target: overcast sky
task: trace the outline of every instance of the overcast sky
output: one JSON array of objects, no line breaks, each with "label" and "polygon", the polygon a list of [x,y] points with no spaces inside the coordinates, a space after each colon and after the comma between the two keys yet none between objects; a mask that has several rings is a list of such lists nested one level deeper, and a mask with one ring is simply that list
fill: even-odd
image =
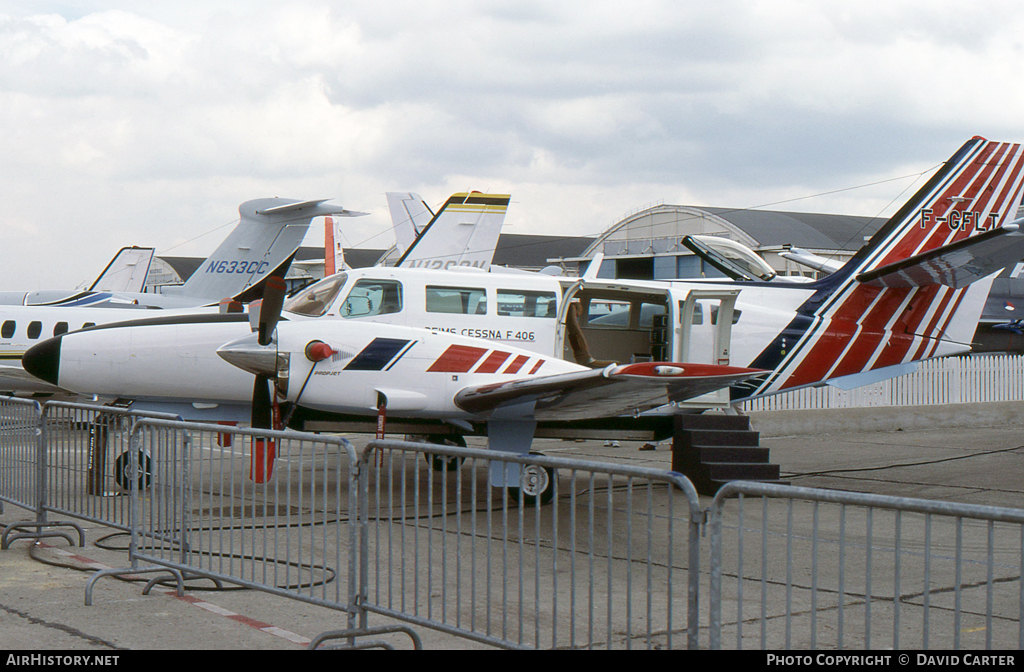
[{"label": "overcast sky", "polygon": [[412,190],[437,205],[454,191],[475,190],[512,193],[506,231],[595,236],[628,212],[653,202],[874,215],[891,214],[932,169],[972,136],[1024,142],[1024,5],[1016,1],[754,2],[499,0],[292,2],[202,0],[174,2],[0,0],[0,250],[0,289],[68,288],[93,279],[122,245],[153,245],[159,254],[205,256],[224,238],[241,202],[258,197],[325,198],[372,215],[350,221],[345,237],[352,246],[387,247],[393,240],[384,192]]}]

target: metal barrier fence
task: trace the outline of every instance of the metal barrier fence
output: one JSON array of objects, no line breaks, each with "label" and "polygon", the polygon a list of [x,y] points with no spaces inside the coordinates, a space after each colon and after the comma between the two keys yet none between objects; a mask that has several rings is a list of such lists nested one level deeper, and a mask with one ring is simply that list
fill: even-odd
[{"label": "metal barrier fence", "polygon": [[[133,436],[150,465],[145,477],[133,481],[133,558],[177,570],[184,576],[203,576],[349,612],[348,630],[328,634],[333,639],[367,631],[370,612],[503,647],[696,647],[698,634],[699,544],[699,500],[691,484],[679,475],[663,471],[409,442],[374,442],[357,458],[347,440],[290,432],[233,430],[235,446],[228,450],[217,443],[223,427],[140,419]],[[515,501],[486,481],[491,463],[513,469],[557,469],[554,504],[545,507],[518,491]]]},{"label": "metal barrier fence", "polygon": [[[145,419],[138,421],[132,436],[140,448],[130,454],[133,520],[132,558],[175,569],[187,577],[207,577],[353,613],[356,574],[357,492],[351,485],[355,480],[355,454],[348,440],[310,434],[232,428],[228,434],[223,426]],[[136,470],[138,457],[145,457],[145,468]]]},{"label": "metal barrier fence", "polygon": [[[94,581],[108,574],[171,570],[181,592],[184,577],[201,576],[346,611],[348,628],[316,639],[365,637],[395,631],[417,636],[405,626],[368,627],[371,614],[507,648],[698,648],[702,524],[711,527],[708,645],[712,648],[1007,648],[1024,646],[1024,510],[740,482],[728,483],[704,511],[690,482],[673,472],[568,459],[396,441],[373,441],[358,455],[344,439],[302,433],[253,430],[146,418],[109,408],[56,404],[43,410],[31,402],[0,400],[0,500],[37,512],[36,522],[7,525],[2,544],[23,536],[69,536],[43,530],[49,510],[131,530],[131,569],[98,572],[85,588],[88,605]],[[525,479],[553,477],[552,502],[543,505],[519,490],[491,487],[491,472],[519,469]],[[7,535],[24,527],[36,527],[37,534]],[[130,492],[130,497],[106,497],[112,489]]]},{"label": "metal barrier fence", "polygon": [[[366,610],[498,646],[533,648],[696,648],[698,643],[699,537],[701,514],[697,493],[685,477],[666,471],[533,455],[519,456],[494,451],[392,441],[374,441],[360,456],[360,471],[369,481],[364,514],[367,523],[359,605]],[[548,506],[516,489],[490,488],[487,473],[495,468],[524,470],[524,478],[543,469],[553,476],[553,500]]]},{"label": "metal barrier fence", "polygon": [[0,397],[0,513],[4,502],[35,511],[39,503],[39,493],[38,484],[40,480],[38,448],[39,444],[41,407],[37,402],[23,399]]},{"label": "metal barrier fence", "polygon": [[[43,407],[41,434],[40,457],[44,462],[43,495],[40,505],[43,512],[54,512],[124,530],[130,530],[127,470],[129,466],[129,455],[144,449],[133,445],[131,431],[135,422],[144,417],[174,418],[167,414],[142,413],[114,407],[49,401]],[[144,464],[147,458],[142,454],[141,458]]]},{"label": "metal barrier fence", "polygon": [[953,648],[996,649],[1024,647],[1024,591],[1021,580],[1024,569],[1024,510],[735,481],[723,487],[714,498],[711,523],[710,647],[716,649],[734,642],[736,648],[805,649]]}]

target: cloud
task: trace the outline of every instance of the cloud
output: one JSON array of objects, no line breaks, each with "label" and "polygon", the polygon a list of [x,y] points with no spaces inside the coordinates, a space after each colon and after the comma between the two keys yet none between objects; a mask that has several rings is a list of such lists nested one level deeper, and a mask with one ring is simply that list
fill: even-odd
[{"label": "cloud", "polygon": [[[497,189],[514,194],[507,222],[517,232],[598,233],[626,211],[657,200],[744,208],[926,171],[975,134],[1016,141],[1021,92],[1014,86],[1024,46],[1024,11],[1012,3],[923,2],[809,3],[788,0],[768,2],[674,3],[660,0],[568,2],[454,0],[445,4],[402,1],[206,2],[144,3],[122,1],[34,2],[8,0],[0,4],[0,219],[6,238],[1,279],[5,288],[52,287],[93,278],[121,244],[151,244],[178,254],[206,254],[219,242],[215,234],[181,245],[234,219],[239,202],[263,196],[329,197],[373,215],[352,221],[349,241],[390,239],[384,191],[413,189],[437,204],[455,189]],[[799,202],[803,209],[875,215],[905,187],[896,183]],[[43,250],[60,264],[42,271],[37,260]]]}]

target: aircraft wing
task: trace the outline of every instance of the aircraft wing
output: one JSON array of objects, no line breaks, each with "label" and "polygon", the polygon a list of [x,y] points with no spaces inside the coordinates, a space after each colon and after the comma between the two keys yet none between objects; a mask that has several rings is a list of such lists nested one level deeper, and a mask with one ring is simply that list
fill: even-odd
[{"label": "aircraft wing", "polygon": [[857,280],[863,283],[892,288],[922,287],[932,285],[942,285],[959,289],[999,271],[1024,257],[1024,233],[1020,229],[1024,219],[1018,219],[1001,227],[989,230],[879,268],[858,275]]},{"label": "aircraft wing", "polygon": [[671,402],[678,402],[702,395],[763,373],[760,369],[682,363],[639,363],[627,365],[611,365],[602,369],[528,378],[502,383],[467,387],[456,393],[455,404],[463,410],[481,415],[491,415],[504,409],[513,414],[523,414],[539,420],[571,420],[617,416],[650,409]]},{"label": "aircraft wing", "polygon": [[38,378],[33,376],[27,372],[20,366],[13,366],[4,364],[0,364],[0,379],[11,380],[31,384],[34,388],[43,384],[43,381]]}]

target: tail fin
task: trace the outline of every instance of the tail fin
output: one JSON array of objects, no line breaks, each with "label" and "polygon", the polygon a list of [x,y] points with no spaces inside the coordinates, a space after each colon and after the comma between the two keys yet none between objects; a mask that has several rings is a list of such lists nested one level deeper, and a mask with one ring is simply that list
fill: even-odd
[{"label": "tail fin", "polygon": [[[1008,227],[1024,192],[1024,152],[1019,144],[997,143],[977,137],[966,143],[897,214],[892,217],[847,264],[831,275],[809,286],[817,291],[798,311],[798,316],[750,366],[774,371],[750,393],[760,395],[889,367],[897,367],[919,360],[968,351],[993,277],[1007,257],[1022,253],[1017,222]],[[1016,252],[1005,246],[1013,241]],[[1003,243],[992,242],[1001,235]]]},{"label": "tail fin", "polygon": [[434,217],[434,213],[418,194],[407,192],[390,192],[386,194],[392,219],[397,248],[399,255],[404,254],[413,244]]},{"label": "tail fin", "polygon": [[239,207],[240,223],[225,240],[193,274],[180,290],[180,294],[210,300],[219,300],[225,297],[239,298],[250,293],[254,287],[272,275],[283,277],[313,218],[328,215],[339,217],[358,216],[367,213],[356,213],[335,205],[326,204],[324,200],[306,201],[278,198],[249,200]]},{"label": "tail fin", "polygon": [[487,194],[473,192],[453,194],[394,265],[403,267],[446,268],[457,266],[469,266],[486,269],[490,266],[510,198],[508,194]]},{"label": "tail fin", "polygon": [[325,255],[324,266],[324,277],[327,277],[343,270],[345,267],[340,221],[331,216],[325,217],[325,240],[324,249]]},{"label": "tail fin", "polygon": [[154,248],[126,247],[121,249],[104,270],[88,289],[90,291],[140,293],[144,291],[145,283],[154,253]]}]

